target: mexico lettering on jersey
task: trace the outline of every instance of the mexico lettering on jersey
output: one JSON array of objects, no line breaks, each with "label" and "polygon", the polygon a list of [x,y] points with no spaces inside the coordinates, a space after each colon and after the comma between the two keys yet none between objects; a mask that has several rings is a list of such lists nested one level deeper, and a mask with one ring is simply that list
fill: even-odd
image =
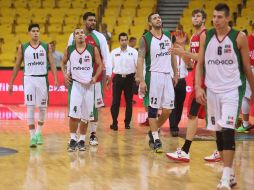
[{"label": "mexico lettering on jersey", "polygon": [[[93,32],[89,34],[90,35],[85,36],[85,43],[88,44],[93,45],[91,46],[97,47],[98,50],[100,54],[102,60],[102,57],[100,49],[100,43],[98,37],[96,35],[95,31],[91,31]],[[103,71],[98,78],[97,81],[97,82],[101,81],[103,76]],[[96,63],[94,66],[94,70],[96,73],[97,67],[98,69],[98,65]],[[72,42],[72,45],[76,44],[75,43],[74,39]]]},{"label": "mexico lettering on jersey", "polygon": [[254,35],[252,34],[248,36],[248,40],[249,50],[250,62],[253,67],[254,65]]},{"label": "mexico lettering on jersey", "polygon": [[93,76],[94,68],[94,48],[92,45],[88,44],[87,45],[83,52],[78,52],[75,45],[68,46],[68,56],[70,64],[70,70],[72,78],[72,79],[81,83],[84,84],[90,83],[91,80]]},{"label": "mexico lettering on jersey", "polygon": [[29,76],[33,75],[34,76],[43,75],[47,75],[48,73],[48,44],[41,42],[39,43],[38,47],[35,48],[31,46],[29,42],[27,43],[22,44],[22,48],[24,67],[24,74],[25,76]]},{"label": "mexico lettering on jersey", "polygon": [[172,43],[170,37],[170,32],[163,32],[161,38],[155,38],[151,32],[147,32],[143,37],[144,40],[146,45],[146,53],[145,60],[146,68],[146,72],[154,72],[169,73],[173,76],[174,75],[171,63],[171,55],[169,51],[170,47],[171,49]]},{"label": "mexico lettering on jersey", "polygon": [[236,38],[239,33],[239,31],[232,29],[230,31],[224,38],[222,41],[219,41],[216,34],[215,29],[210,29],[207,33],[205,44],[205,83],[207,87],[212,91],[216,93],[220,93],[227,92],[231,90],[235,89],[242,85],[245,86],[245,81],[246,83],[245,77],[243,73],[243,66],[240,52],[237,46]]}]

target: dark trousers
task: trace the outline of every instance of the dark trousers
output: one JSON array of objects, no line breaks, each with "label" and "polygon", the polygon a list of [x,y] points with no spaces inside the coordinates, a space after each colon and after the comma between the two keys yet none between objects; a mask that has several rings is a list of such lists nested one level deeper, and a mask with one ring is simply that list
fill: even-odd
[{"label": "dark trousers", "polygon": [[178,125],[181,119],[183,108],[184,102],[186,95],[186,83],[185,79],[179,79],[179,80],[175,88],[174,87],[175,93],[175,109],[173,109],[171,115],[169,117],[170,130],[173,131],[179,131]]},{"label": "dark trousers", "polygon": [[116,74],[113,79],[113,97],[111,109],[111,113],[113,121],[113,125],[117,125],[118,123],[117,119],[119,114],[119,110],[121,98],[122,90],[124,93],[125,100],[126,102],[125,121],[125,125],[129,125],[132,117],[132,109],[133,89],[133,83],[135,79],[135,77],[134,79],[135,74],[130,74],[125,76],[127,77],[123,77],[122,75]]}]

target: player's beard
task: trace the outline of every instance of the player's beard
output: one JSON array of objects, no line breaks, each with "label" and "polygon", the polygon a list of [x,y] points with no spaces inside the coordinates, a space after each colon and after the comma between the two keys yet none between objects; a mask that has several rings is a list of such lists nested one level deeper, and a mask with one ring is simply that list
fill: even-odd
[{"label": "player's beard", "polygon": [[86,27],[90,33],[91,32],[94,30],[95,30],[95,26],[90,25],[92,26],[87,26],[86,24]]},{"label": "player's beard", "polygon": [[203,22],[204,21],[201,21],[197,24],[192,26],[195,28],[198,29],[202,26]]},{"label": "player's beard", "polygon": [[153,28],[157,30],[162,29],[162,24],[160,25],[153,25]]}]

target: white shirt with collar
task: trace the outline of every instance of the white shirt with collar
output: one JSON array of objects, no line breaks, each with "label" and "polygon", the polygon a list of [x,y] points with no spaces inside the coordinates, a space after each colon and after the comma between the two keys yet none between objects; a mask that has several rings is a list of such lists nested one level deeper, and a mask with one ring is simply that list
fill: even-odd
[{"label": "white shirt with collar", "polygon": [[137,50],[129,46],[127,46],[127,49],[123,51],[122,51],[120,47],[113,50],[112,49],[111,56],[112,63],[113,69],[113,73],[118,74],[126,75],[134,73],[136,73],[136,68],[137,64],[138,54]]}]

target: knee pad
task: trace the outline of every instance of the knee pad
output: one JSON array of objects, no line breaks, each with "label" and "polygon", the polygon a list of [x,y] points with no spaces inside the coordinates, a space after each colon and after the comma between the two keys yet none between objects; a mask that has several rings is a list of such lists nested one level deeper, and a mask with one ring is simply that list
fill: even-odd
[{"label": "knee pad", "polygon": [[250,110],[250,100],[248,98],[244,97],[242,101],[242,114],[249,114]]},{"label": "knee pad", "polygon": [[235,133],[234,129],[224,128],[222,128],[222,129],[221,133],[222,131],[223,141],[223,150],[230,150],[235,151]]},{"label": "knee pad", "polygon": [[39,113],[38,122],[44,122],[46,114],[46,107],[39,107]]},{"label": "knee pad", "polygon": [[29,105],[27,107],[27,119],[28,125],[34,125],[34,118],[35,110],[35,106]]},{"label": "knee pad", "polygon": [[216,131],[216,142],[218,151],[223,151],[223,139],[222,132],[220,131]]},{"label": "knee pad", "polygon": [[148,118],[157,118],[157,114],[158,110],[157,108],[153,108],[149,106],[148,109]]}]

